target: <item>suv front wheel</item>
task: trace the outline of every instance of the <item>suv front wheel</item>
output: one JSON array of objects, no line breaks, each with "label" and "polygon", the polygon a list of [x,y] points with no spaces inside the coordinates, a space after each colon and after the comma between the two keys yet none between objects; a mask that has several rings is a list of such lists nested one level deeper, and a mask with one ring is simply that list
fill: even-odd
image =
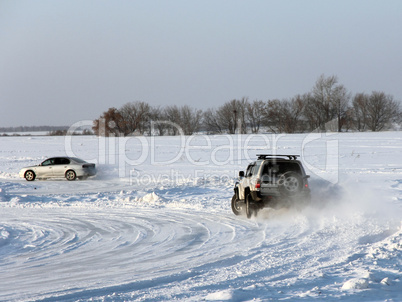
[{"label": "suv front wheel", "polygon": [[239,215],[243,215],[245,212],[245,203],[237,198],[235,193],[232,198],[231,205],[233,213],[237,216]]},{"label": "suv front wheel", "polygon": [[246,214],[247,218],[251,218],[252,214],[254,213],[253,206],[254,205],[253,202],[252,196],[249,191],[249,193],[246,196],[245,200]]}]

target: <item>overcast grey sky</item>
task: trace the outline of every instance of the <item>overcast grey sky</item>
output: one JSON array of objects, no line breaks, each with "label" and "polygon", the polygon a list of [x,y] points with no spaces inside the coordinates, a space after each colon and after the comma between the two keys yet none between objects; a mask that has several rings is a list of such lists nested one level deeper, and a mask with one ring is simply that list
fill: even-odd
[{"label": "overcast grey sky", "polygon": [[97,118],[110,107],[118,108],[128,102],[141,100],[153,105],[189,105],[198,109],[215,108],[232,99],[245,97],[264,100],[288,98],[310,91],[320,74],[338,76],[339,81],[352,93],[382,91],[392,95],[398,100],[402,100],[402,1],[398,0],[277,1],[261,0],[236,1],[232,0],[106,1],[30,1],[0,0],[0,126],[39,125],[70,125],[81,120]]}]

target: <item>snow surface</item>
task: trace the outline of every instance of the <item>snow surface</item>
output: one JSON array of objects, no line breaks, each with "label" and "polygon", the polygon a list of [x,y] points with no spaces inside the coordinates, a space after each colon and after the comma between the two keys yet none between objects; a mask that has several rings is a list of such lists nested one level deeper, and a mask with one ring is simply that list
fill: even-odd
[{"label": "snow surface", "polygon": [[[402,301],[402,132],[371,133],[218,136],[101,138],[92,136],[56,137],[0,137],[0,301],[201,301],[339,300],[350,301]],[[288,209],[276,210],[265,209],[252,219],[235,216],[229,208],[236,176],[258,153],[303,154],[302,160],[311,176],[312,204],[303,210]],[[19,169],[56,155],[73,155],[98,164],[97,177],[71,182],[62,179],[27,181],[18,178]]]}]

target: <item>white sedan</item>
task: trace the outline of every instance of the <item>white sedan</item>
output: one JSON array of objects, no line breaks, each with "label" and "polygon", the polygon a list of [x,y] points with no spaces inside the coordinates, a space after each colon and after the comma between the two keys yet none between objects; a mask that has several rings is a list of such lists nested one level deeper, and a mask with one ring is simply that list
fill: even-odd
[{"label": "white sedan", "polygon": [[45,160],[40,165],[26,167],[20,170],[19,175],[22,178],[24,178],[28,181],[32,181],[38,178],[64,177],[70,181],[74,180],[77,178],[81,179],[85,179],[96,174],[95,164],[89,163],[81,159],[73,157],[54,157]]}]

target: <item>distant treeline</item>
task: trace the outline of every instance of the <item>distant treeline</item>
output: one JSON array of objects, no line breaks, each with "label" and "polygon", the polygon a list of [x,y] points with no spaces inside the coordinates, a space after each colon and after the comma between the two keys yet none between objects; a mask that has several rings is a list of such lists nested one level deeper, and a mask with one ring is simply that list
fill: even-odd
[{"label": "distant treeline", "polygon": [[34,135],[38,132],[46,132],[42,135],[56,136],[75,135],[93,135],[94,133],[89,129],[84,129],[81,131],[68,132],[69,126],[20,126],[18,127],[4,127],[0,128],[0,136],[27,136]]},{"label": "distant treeline", "polygon": [[128,103],[119,108],[111,107],[93,122],[93,130],[96,135],[105,136],[152,135],[177,135],[181,134],[190,135],[200,131],[209,134],[229,133],[258,133],[262,130],[277,133],[298,133],[316,131],[380,131],[390,129],[402,123],[402,114],[400,103],[392,96],[379,91],[374,91],[370,94],[360,93],[353,95],[341,84],[339,84],[336,76],[325,77],[321,75],[311,90],[305,94],[282,100],[274,99],[266,101],[260,100],[249,101],[246,97],[229,101],[218,108],[211,108],[204,111],[185,106],[152,107],[145,102],[140,101]]},{"label": "distant treeline", "polygon": [[66,126],[19,126],[17,127],[0,127],[0,132],[44,132],[59,131],[63,131],[68,129],[70,127]]},{"label": "distant treeline", "polygon": [[68,130],[59,130],[51,131],[47,134],[50,136],[58,136],[75,135],[94,135],[94,134],[91,130],[87,129],[85,129],[81,131],[68,132]]}]

